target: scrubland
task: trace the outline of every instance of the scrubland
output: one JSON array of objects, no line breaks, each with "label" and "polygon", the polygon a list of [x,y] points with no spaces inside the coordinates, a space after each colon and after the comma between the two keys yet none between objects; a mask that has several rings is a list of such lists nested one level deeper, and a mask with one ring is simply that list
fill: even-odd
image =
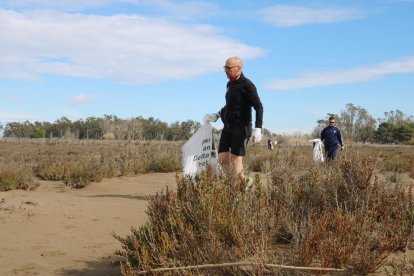
[{"label": "scrubland", "polygon": [[[127,236],[114,234],[121,247],[117,252],[122,258],[120,269],[124,275],[135,275],[143,271],[150,271],[154,274],[189,275],[297,275],[319,273],[305,268],[335,268],[337,274],[357,274],[380,273],[384,275],[408,275],[414,273],[413,245],[414,207],[412,186],[414,182],[414,147],[404,146],[349,145],[345,151],[339,153],[339,159],[329,163],[315,163],[312,159],[311,145],[295,146],[277,145],[273,151],[268,151],[266,145],[249,145],[248,154],[245,161],[247,173],[255,178],[255,185],[246,192],[244,181],[227,173],[217,177],[210,170],[194,180],[181,175],[181,142],[146,142],[38,140],[0,140],[0,192],[15,189],[36,189],[39,180],[63,181],[69,187],[80,188],[107,178],[155,172],[176,172],[177,190],[167,189],[159,191],[148,200],[147,222],[131,231]],[[155,269],[189,266],[193,268],[159,272]],[[228,264],[206,268],[196,267],[203,264]]]}]

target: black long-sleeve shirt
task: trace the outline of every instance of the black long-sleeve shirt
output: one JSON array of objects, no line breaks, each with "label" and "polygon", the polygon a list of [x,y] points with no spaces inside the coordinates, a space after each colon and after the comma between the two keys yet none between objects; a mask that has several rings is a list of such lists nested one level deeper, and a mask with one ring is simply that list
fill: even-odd
[{"label": "black long-sleeve shirt", "polygon": [[237,127],[252,126],[252,106],[255,110],[256,115],[255,126],[257,128],[262,128],[263,122],[263,106],[257,92],[255,85],[247,78],[242,73],[238,79],[227,83],[227,90],[225,98],[226,100],[226,105],[221,109],[220,114],[225,127],[230,128]]}]

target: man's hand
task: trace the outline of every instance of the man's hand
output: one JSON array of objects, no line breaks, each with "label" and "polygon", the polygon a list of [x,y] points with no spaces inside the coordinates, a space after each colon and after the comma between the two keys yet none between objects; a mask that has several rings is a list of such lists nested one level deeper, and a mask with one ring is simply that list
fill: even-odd
[{"label": "man's hand", "polygon": [[341,147],[341,151],[345,150],[345,145],[342,145]]},{"label": "man's hand", "polygon": [[215,113],[211,114],[206,114],[203,119],[204,124],[205,123],[216,122],[220,116],[218,113]]},{"label": "man's hand", "polygon": [[253,132],[253,142],[256,143],[260,143],[260,142],[262,139],[262,129],[260,128],[255,128]]}]

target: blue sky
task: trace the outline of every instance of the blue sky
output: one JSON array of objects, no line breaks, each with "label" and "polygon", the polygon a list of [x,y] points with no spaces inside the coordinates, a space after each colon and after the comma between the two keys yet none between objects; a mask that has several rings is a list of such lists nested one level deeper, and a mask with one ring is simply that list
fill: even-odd
[{"label": "blue sky", "polygon": [[[63,116],[73,120],[114,115],[124,119],[140,116],[156,118],[169,123],[191,119],[200,122],[206,113],[217,112],[224,104],[226,78],[222,67],[227,57],[237,55],[244,60],[244,74],[255,83],[264,106],[264,127],[276,133],[306,133],[312,131],[318,119],[326,118],[326,113],[340,113],[348,102],[364,108],[375,118],[383,117],[383,113],[399,109],[407,115],[414,115],[414,0],[280,1],[228,1],[96,0],[92,1],[74,0],[1,0],[0,5],[0,124],[14,121],[55,121]],[[219,122],[213,125],[217,128],[223,127]]]}]

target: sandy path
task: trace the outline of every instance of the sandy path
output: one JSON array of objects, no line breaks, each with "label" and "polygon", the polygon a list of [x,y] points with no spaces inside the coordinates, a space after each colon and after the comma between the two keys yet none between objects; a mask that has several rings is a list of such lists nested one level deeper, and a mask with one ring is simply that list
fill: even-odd
[{"label": "sandy path", "polygon": [[60,182],[41,182],[41,186],[35,191],[16,191],[0,192],[0,275],[120,275],[114,251],[121,248],[120,243],[110,235],[114,232],[123,236],[129,233],[131,226],[138,226],[145,222],[146,218],[145,212],[147,203],[146,196],[154,194],[168,186],[172,188],[176,188],[175,173],[167,174],[149,174],[132,177],[106,179],[99,183],[93,183],[83,189],[70,189]]}]

